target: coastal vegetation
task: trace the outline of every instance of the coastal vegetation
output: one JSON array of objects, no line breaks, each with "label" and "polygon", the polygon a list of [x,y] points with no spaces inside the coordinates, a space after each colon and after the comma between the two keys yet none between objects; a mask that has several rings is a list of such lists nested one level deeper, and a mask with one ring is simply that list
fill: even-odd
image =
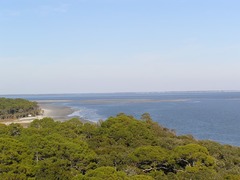
[{"label": "coastal vegetation", "polygon": [[27,129],[18,124],[0,125],[0,179],[32,179],[94,180],[113,180],[117,179],[130,180],[143,180],[164,179],[162,180],[202,179],[206,180],[211,179],[240,179],[240,148],[228,145],[222,145],[216,142],[206,140],[202,141],[194,139],[191,135],[178,136],[172,131],[163,127],[152,120],[148,113],[143,114],[141,119],[136,119],[132,116],[121,113],[115,117],[110,117],[106,120],[98,123],[83,123],[76,118],[63,122],[57,122],[50,118],[45,118],[41,120],[34,120]]},{"label": "coastal vegetation", "polygon": [[25,117],[30,116],[35,116],[40,114],[41,112],[41,111],[37,103],[38,102],[33,102],[23,99],[19,98],[15,99],[5,98],[0,98],[0,120],[12,119],[16,119]]}]

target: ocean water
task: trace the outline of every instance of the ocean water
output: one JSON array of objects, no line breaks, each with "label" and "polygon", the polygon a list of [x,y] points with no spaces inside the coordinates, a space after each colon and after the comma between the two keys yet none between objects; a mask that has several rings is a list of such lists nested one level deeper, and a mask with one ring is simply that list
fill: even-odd
[{"label": "ocean water", "polygon": [[122,93],[100,94],[61,94],[39,95],[24,95],[4,96],[14,98],[18,97],[36,101],[41,100],[55,100],[53,104],[64,106],[68,106],[74,109],[74,113],[69,115],[69,119],[71,117],[78,116],[88,120],[95,121],[102,119],[104,120],[110,116],[114,116],[121,112],[140,118],[141,114],[147,111],[151,115],[153,120],[170,129],[174,129],[178,135],[187,134],[191,134],[198,139],[210,139],[225,144],[240,146],[240,92],[166,92],[164,93]]}]

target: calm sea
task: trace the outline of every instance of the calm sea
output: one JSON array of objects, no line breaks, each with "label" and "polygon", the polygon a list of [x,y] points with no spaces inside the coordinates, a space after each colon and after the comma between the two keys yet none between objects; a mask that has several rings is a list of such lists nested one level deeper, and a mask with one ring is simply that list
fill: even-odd
[{"label": "calm sea", "polygon": [[185,134],[191,134],[198,139],[208,139],[220,142],[221,143],[240,146],[240,92],[169,92],[165,93],[122,93],[100,94],[83,94],[33,95],[24,95],[4,96],[14,98],[19,97],[37,101],[40,100],[65,100],[63,101],[55,101],[54,104],[71,107],[76,111],[68,117],[77,116],[93,121],[97,121],[100,119],[105,119],[110,116],[113,116],[121,112],[132,115],[138,118],[145,112],[150,113],[154,121],[158,122],[162,125],[170,129],[174,129],[178,135]]}]

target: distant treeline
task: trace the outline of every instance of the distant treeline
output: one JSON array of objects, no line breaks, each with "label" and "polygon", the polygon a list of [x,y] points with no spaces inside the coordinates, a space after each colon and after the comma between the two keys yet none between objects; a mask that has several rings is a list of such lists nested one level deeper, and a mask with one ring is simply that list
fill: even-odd
[{"label": "distant treeline", "polygon": [[9,119],[15,119],[19,118],[26,117],[29,115],[33,116],[38,115],[39,115],[41,111],[37,103],[36,102],[32,102],[27,100],[18,98],[16,99],[4,98],[0,98],[0,120]]},{"label": "distant treeline", "polygon": [[71,180],[153,180],[221,180],[225,179],[232,180],[240,180],[240,148],[227,145],[223,145],[208,140],[202,141],[195,140],[191,135],[177,136],[171,131],[163,127],[152,121],[150,116],[146,113],[138,120],[131,116],[120,114],[115,117],[111,117],[96,124],[86,123],[84,124],[76,118],[65,122],[56,122],[50,118],[45,118],[41,120],[34,120],[27,129],[18,124],[4,125],[0,125],[0,179],[22,180],[26,179]]}]

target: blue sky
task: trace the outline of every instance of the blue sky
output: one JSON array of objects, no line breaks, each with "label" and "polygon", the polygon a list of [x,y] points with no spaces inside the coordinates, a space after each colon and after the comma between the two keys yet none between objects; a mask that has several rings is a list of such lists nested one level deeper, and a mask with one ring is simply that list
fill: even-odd
[{"label": "blue sky", "polygon": [[0,94],[57,93],[120,92],[192,91],[197,90],[240,90],[240,68],[240,20],[240,1],[234,0],[128,0],[43,0],[39,1],[25,0],[0,0]]}]

